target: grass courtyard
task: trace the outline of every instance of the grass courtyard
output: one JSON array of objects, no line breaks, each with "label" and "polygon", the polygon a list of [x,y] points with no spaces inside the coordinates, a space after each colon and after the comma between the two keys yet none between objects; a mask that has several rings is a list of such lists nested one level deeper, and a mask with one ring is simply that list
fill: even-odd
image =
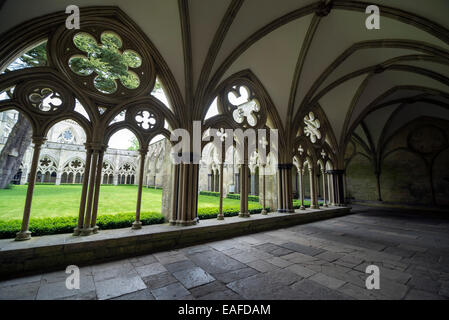
[{"label": "grass courtyard", "polygon": [[[29,229],[34,236],[67,233],[71,233],[77,223],[82,185],[51,185],[39,184],[35,186],[32,205]],[[102,185],[100,191],[97,224],[100,229],[113,229],[130,227],[135,219],[135,215],[138,186],[118,186]],[[0,190],[0,239],[14,238],[16,234],[20,230],[27,190],[27,186],[19,186],[13,185],[10,189]],[[143,188],[141,212],[141,222],[145,225],[163,223],[165,219],[161,212],[162,189]],[[215,218],[219,210],[219,197],[211,195],[199,195],[198,208],[198,218],[203,219]],[[224,198],[223,203],[223,212],[225,217],[238,215],[240,208],[240,200]],[[257,202],[250,201],[248,205],[250,214],[260,213],[262,206]],[[299,208],[299,203],[294,200],[294,206]],[[306,201],[307,206],[310,201]]]},{"label": "grass courtyard", "polygon": [[[31,213],[31,218],[79,217],[78,216],[82,185],[36,185],[34,192]],[[98,210],[98,215],[107,214],[115,214],[135,212],[137,197],[137,186],[118,186],[102,185],[100,191],[100,196]],[[26,195],[27,186],[12,186],[11,189],[0,190],[0,220],[22,219]],[[161,213],[162,190],[158,189],[143,188],[141,212]],[[199,209],[204,208],[218,208],[219,202],[219,198],[212,196],[199,195]],[[224,207],[239,207],[241,201],[232,199],[223,199]]]}]

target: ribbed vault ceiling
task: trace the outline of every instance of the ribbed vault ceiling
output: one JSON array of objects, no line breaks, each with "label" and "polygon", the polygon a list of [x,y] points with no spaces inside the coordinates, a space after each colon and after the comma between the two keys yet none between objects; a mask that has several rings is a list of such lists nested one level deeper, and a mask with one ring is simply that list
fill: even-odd
[{"label": "ribbed vault ceiling", "polygon": [[[250,69],[262,83],[275,105],[284,127],[293,131],[302,120],[294,117],[302,110],[318,104],[325,112],[337,142],[341,145],[353,129],[364,137],[366,129],[374,141],[378,142],[385,128],[390,134],[396,127],[421,116],[448,118],[449,74],[449,0],[417,1],[401,0],[343,1],[335,0],[329,15],[321,17],[316,14],[316,7],[321,1],[307,0],[145,0],[77,0],[79,7],[96,6],[117,6],[135,22],[155,45],[168,65],[178,85],[188,110],[194,102],[205,110],[207,97],[223,80],[239,71]],[[44,0],[31,2],[27,0],[7,0],[0,11],[0,34],[28,20],[65,9],[73,0]],[[381,7],[381,30],[367,30],[365,26],[365,7],[373,3],[388,7]],[[185,59],[186,35],[190,31],[191,58]],[[411,103],[410,98],[424,95],[427,100]],[[182,18],[187,19],[189,30],[182,28]],[[359,128],[362,120],[365,130]],[[186,70],[191,70],[191,75],[186,75]]]}]

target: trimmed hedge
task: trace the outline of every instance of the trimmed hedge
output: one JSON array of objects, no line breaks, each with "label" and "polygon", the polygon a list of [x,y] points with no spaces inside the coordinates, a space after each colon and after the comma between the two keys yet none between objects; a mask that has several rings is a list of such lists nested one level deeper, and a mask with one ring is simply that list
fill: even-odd
[{"label": "trimmed hedge", "polygon": [[[218,208],[202,208],[198,209],[198,216],[200,220],[216,218],[218,215]],[[225,217],[229,217],[236,216],[240,213],[240,208],[238,207],[223,207],[223,214]],[[261,213],[261,212],[263,208],[261,205],[257,204],[249,204],[248,209],[249,213],[252,214],[256,214]],[[271,211],[270,208],[266,208],[267,211]]]},{"label": "trimmed hedge", "polygon": [[[72,233],[77,223],[77,217],[57,217],[53,218],[47,218],[31,219],[29,228],[33,236],[38,236],[69,233]],[[124,213],[100,215],[97,220],[97,225],[101,230],[123,228],[130,227],[135,220],[135,212]],[[21,228],[21,220],[0,220],[0,239],[14,238]],[[141,220],[143,225],[161,224],[165,222],[165,218],[161,213],[151,212],[141,212]],[[218,217],[218,207],[212,207],[210,208],[199,208],[198,213],[199,219],[210,219]],[[223,211],[223,216],[228,217],[237,216],[241,209],[237,206],[234,207],[224,206]],[[263,208],[259,203],[249,203],[249,214],[255,214],[260,213]],[[294,200],[293,209],[300,209],[300,202]],[[310,206],[310,201],[305,201],[306,208]],[[265,210],[271,211],[270,207]]]},{"label": "trimmed hedge", "polygon": [[[218,192],[206,191],[200,191],[200,195],[210,196],[219,197],[220,195],[220,193]],[[226,197],[227,198],[229,199],[240,200],[240,194],[238,194],[228,193]],[[259,196],[248,195],[248,201],[253,202],[259,202]]]},{"label": "trimmed hedge", "polygon": [[[233,194],[230,193],[226,195],[228,199],[233,199],[240,200],[240,194]],[[249,195],[248,196],[248,201],[255,202],[259,202],[259,196]]]},{"label": "trimmed hedge", "polygon": [[[77,217],[57,217],[53,218],[30,219],[29,231],[31,231],[33,236],[51,235],[53,234],[72,233],[77,223]],[[97,218],[97,226],[101,229],[113,229],[130,227],[135,220],[135,213],[120,213],[112,215],[102,215]],[[14,238],[21,228],[21,220],[7,220],[9,221],[0,220],[0,239]],[[141,220],[143,225],[147,225],[164,223],[165,220],[163,215],[159,213],[149,212],[143,212],[141,215]]]},{"label": "trimmed hedge", "polygon": [[220,193],[219,192],[205,191],[200,191],[200,195],[209,196],[219,197],[220,195]]}]

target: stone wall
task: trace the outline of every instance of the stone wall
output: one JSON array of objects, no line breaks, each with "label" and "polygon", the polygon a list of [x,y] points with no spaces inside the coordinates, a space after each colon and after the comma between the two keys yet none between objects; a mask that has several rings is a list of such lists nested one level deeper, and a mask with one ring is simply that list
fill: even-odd
[{"label": "stone wall", "polygon": [[349,199],[368,200],[373,201],[378,199],[376,183],[377,184],[372,163],[365,155],[361,154],[357,154],[352,157],[346,168],[346,194]]},{"label": "stone wall", "polygon": [[[388,203],[434,206],[449,206],[449,121],[430,118],[419,118],[409,123],[387,138],[385,142],[377,152],[381,152],[380,173],[380,194],[383,202]],[[374,165],[370,159],[378,155],[369,153],[359,143],[352,141],[348,146],[346,152],[346,197],[351,201],[374,201],[378,200],[377,182]]]}]

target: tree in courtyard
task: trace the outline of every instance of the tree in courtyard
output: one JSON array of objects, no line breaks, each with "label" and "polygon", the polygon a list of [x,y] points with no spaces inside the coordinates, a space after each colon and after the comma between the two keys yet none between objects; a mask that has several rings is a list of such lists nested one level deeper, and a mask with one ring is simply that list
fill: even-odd
[{"label": "tree in courtyard", "polygon": [[[25,153],[31,143],[32,130],[31,123],[23,115],[19,113],[18,118],[10,133],[6,143],[0,154],[0,189],[6,189],[18,171],[22,162]],[[10,65],[4,72],[9,72],[20,69],[32,67],[44,66],[47,64],[46,45],[46,41],[24,54]],[[11,88],[5,92],[10,98],[12,95]]]}]

